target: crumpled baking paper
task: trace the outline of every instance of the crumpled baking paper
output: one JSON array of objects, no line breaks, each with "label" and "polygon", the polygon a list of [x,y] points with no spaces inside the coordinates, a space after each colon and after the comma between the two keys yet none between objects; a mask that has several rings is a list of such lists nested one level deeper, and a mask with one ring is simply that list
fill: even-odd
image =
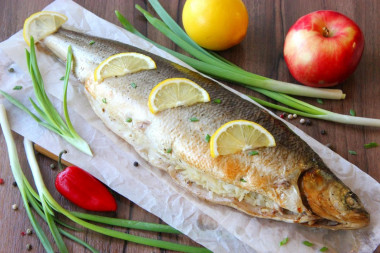
[{"label": "crumpled baking paper", "polygon": [[[285,122],[319,154],[327,165],[358,195],[371,215],[371,225],[364,229],[349,231],[333,231],[304,227],[300,225],[250,217],[231,208],[214,205],[198,199],[176,185],[166,173],[149,165],[126,143],[106,128],[93,112],[84,94],[83,86],[71,76],[68,94],[68,102],[72,123],[79,133],[91,146],[94,156],[91,157],[79,152],[56,135],[41,127],[26,114],[1,97],[0,100],[6,107],[12,128],[16,132],[56,154],[65,149],[69,151],[65,159],[88,171],[116,191],[204,246],[215,252],[315,252],[326,245],[330,252],[372,252],[380,243],[380,185],[371,177],[291,124]],[[133,45],[185,65],[178,60],[125,30],[100,18],[70,0],[58,0],[48,5],[45,9],[59,12],[64,14],[69,18],[65,26],[74,28],[88,34],[120,41]],[[29,97],[33,97],[33,89],[27,70],[24,50],[27,46],[20,31],[6,41],[0,43],[0,88],[14,96],[31,109]],[[65,73],[64,65],[51,56],[37,51],[38,63],[45,82],[47,92],[57,108],[62,111],[63,81],[58,80]],[[314,247],[306,247],[301,243],[305,240],[315,243]],[[280,246],[279,242],[289,236],[289,242],[284,246]],[[12,90],[15,85],[23,86],[23,90]],[[139,167],[133,167],[134,160],[140,163]],[[14,73],[7,72],[10,67],[15,69]],[[244,100],[248,98],[239,93]]]}]

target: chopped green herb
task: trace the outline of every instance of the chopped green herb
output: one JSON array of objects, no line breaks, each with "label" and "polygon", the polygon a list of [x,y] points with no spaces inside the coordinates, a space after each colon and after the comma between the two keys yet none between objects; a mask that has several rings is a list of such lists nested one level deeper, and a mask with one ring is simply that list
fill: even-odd
[{"label": "chopped green herb", "polygon": [[241,178],[240,181],[243,182],[248,182],[243,178]]},{"label": "chopped green herb", "polygon": [[288,243],[289,238],[287,237],[280,242],[280,246],[282,246]]},{"label": "chopped green herb", "polygon": [[221,102],[221,100],[219,99],[214,99],[213,102],[217,104],[220,104]]},{"label": "chopped green herb", "polygon": [[353,155],[357,155],[357,152],[352,150],[347,151],[349,152],[349,154]]},{"label": "chopped green herb", "polygon": [[363,146],[367,149],[376,147],[379,145],[375,142],[371,142],[371,143],[366,144]]},{"label": "chopped green herb", "polygon": [[166,151],[166,153],[172,153],[172,148],[168,148]]},{"label": "chopped green herb", "polygon": [[89,45],[93,45],[95,42],[96,41],[92,40],[89,42]]},{"label": "chopped green herb", "polygon": [[323,247],[318,251],[323,252],[329,251],[328,250],[328,248],[324,246],[325,247]]},{"label": "chopped green herb", "polygon": [[351,116],[356,116],[356,113],[354,109],[350,109],[350,112],[349,112]]},{"label": "chopped green herb", "polygon": [[211,137],[208,133],[205,138],[206,143],[207,142],[210,142],[210,139]]},{"label": "chopped green herb", "polygon": [[132,117],[131,119],[130,117],[126,119],[126,122],[131,123],[132,121]]},{"label": "chopped green herb", "polygon": [[198,118],[194,117],[190,118],[190,121],[193,122],[197,122],[200,120]]},{"label": "chopped green herb", "polygon": [[103,103],[107,104],[107,102],[106,98],[103,98],[102,101]]},{"label": "chopped green herb", "polygon": [[20,90],[24,87],[20,86],[16,86],[12,89],[15,90]]},{"label": "chopped green herb", "polygon": [[13,73],[15,71],[14,68],[12,68],[12,67],[8,69],[8,72]]},{"label": "chopped green herb", "polygon": [[135,84],[134,82],[130,84],[132,88],[136,88],[137,87],[136,82]]},{"label": "chopped green herb", "polygon": [[305,246],[312,247],[314,244],[308,241],[304,241],[302,242]]},{"label": "chopped green herb", "polygon": [[320,104],[324,104],[323,100],[319,98],[318,97],[317,102]]},{"label": "chopped green herb", "polygon": [[247,154],[251,156],[257,155],[260,153],[257,151],[251,151]]},{"label": "chopped green herb", "polygon": [[64,80],[65,77],[63,75],[60,79],[61,81]]}]

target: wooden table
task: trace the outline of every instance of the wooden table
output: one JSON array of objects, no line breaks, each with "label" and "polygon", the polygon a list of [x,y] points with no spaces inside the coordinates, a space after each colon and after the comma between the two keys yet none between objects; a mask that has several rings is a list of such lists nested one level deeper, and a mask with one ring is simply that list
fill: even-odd
[{"label": "wooden table", "polygon": [[[227,51],[220,53],[226,58],[248,70],[261,75],[284,81],[296,82],[289,73],[283,58],[283,50],[284,38],[291,25],[301,16],[318,9],[329,9],[339,11],[354,20],[362,29],[366,41],[363,57],[355,73],[343,83],[337,86],[348,95],[344,101],[325,101],[321,106],[315,99],[303,99],[308,102],[338,113],[348,114],[350,109],[354,109],[358,116],[380,118],[380,37],[377,33],[380,29],[380,2],[375,0],[348,0],[344,1],[324,0],[287,0],[281,1],[269,0],[253,1],[245,0],[250,16],[250,22],[247,36],[241,44]],[[335,123],[312,120],[312,126],[300,125],[299,119],[290,121],[323,144],[332,144],[332,148],[340,155],[360,168],[378,181],[380,180],[380,170],[379,166],[380,148],[364,149],[363,145],[372,141],[380,143],[380,129],[367,127],[343,125]],[[10,170],[3,133],[0,133],[0,147],[3,152],[0,153],[0,176],[5,182],[0,188],[0,252],[25,252],[26,244],[30,243],[33,247],[32,252],[43,252],[43,248],[35,235],[22,237],[21,233],[31,226],[23,207],[18,189],[12,185],[13,179]],[[102,18],[119,25],[114,13],[115,8],[125,15],[139,30],[150,38],[165,46],[180,51],[175,45],[151,27],[134,7],[135,2],[151,10],[153,9],[145,1],[129,0],[95,1],[77,0],[78,3]],[[49,0],[0,0],[1,27],[0,41],[3,41],[22,28],[24,20],[31,14],[40,10],[52,1]],[[105,237],[85,230],[76,234],[102,252],[158,252],[161,250]],[[119,206],[117,217],[153,222],[162,222],[160,219],[147,212],[125,198],[117,196]],[[58,172],[51,170],[49,166],[53,161],[39,154],[38,159],[48,186],[56,199],[67,209],[76,208],[54,191],[53,181]],[[187,237],[182,235],[176,236],[130,231],[130,233],[192,245],[198,245]],[[185,1],[161,1],[166,10],[181,24],[181,11]],[[22,137],[15,134],[22,166],[27,169],[26,159],[23,152]],[[83,247],[66,240],[70,252],[86,252]],[[14,203],[20,206],[19,211],[13,211],[11,207]],[[348,150],[355,150],[358,155],[350,155]],[[249,92],[243,88],[230,84],[241,91]],[[325,135],[320,134],[322,130],[327,131]],[[379,247],[376,252],[380,252]]]}]

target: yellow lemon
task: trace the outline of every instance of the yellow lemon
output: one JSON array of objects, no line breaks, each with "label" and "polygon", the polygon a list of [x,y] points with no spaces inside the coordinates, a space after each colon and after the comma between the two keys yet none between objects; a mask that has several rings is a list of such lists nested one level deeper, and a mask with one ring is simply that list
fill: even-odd
[{"label": "yellow lemon", "polygon": [[276,145],[274,137],[264,128],[260,125],[254,122],[245,120],[234,120],[236,121],[231,121],[223,125],[211,136],[210,141],[210,152],[212,157],[216,157],[220,155],[225,155],[237,153],[243,151],[250,150],[261,147],[272,147]]},{"label": "yellow lemon", "polygon": [[210,101],[209,94],[204,89],[194,82],[188,79],[184,78],[171,78],[163,81],[156,85],[152,90],[149,96],[148,105],[151,112],[154,113],[168,109],[180,106],[189,106],[197,103]]},{"label": "yellow lemon", "polygon": [[205,48],[211,50],[224,50],[233,46],[241,42],[246,34],[248,26],[248,13],[244,3],[240,0],[187,0],[183,8],[182,17],[183,25],[186,32],[196,43]]}]

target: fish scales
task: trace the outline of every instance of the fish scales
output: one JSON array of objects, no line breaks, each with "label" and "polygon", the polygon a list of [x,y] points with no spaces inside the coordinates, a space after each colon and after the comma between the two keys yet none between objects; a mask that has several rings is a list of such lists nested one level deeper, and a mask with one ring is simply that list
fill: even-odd
[{"label": "fish scales", "polygon": [[[362,206],[358,197],[339,180],[308,145],[282,122],[261,108],[222,87],[215,82],[199,74],[163,58],[131,46],[117,42],[89,36],[63,29],[45,39],[41,43],[61,59],[66,60],[67,46],[72,45],[74,61],[73,71],[76,76],[85,86],[90,103],[95,112],[110,129],[133,146],[142,157],[152,164],[168,172],[178,184],[186,188],[199,197],[216,203],[231,206],[253,216],[302,223],[306,225],[334,229],[351,229],[366,226],[369,222],[369,215]],[[256,122],[268,130],[275,137],[276,147],[258,149],[259,155],[251,156],[245,152],[212,158],[210,154],[209,144],[204,140],[207,134],[211,135],[222,125],[233,120],[247,120]],[[173,77],[178,78],[187,78],[197,83],[209,93],[211,99],[221,99],[220,105],[212,102],[174,108],[154,114],[150,112],[147,103],[150,92],[159,82]],[[94,69],[109,56],[123,52],[138,52],[149,56],[155,61],[157,68],[106,79],[99,83],[93,80]],[[196,117],[200,121],[190,122],[191,117]],[[126,118],[131,118],[133,122],[127,123]],[[137,87],[132,87],[131,83],[135,83]],[[334,193],[340,197],[335,199]],[[314,191],[320,191],[318,196]],[[320,199],[319,194],[325,198]],[[88,43],[93,40],[93,45]]]}]

